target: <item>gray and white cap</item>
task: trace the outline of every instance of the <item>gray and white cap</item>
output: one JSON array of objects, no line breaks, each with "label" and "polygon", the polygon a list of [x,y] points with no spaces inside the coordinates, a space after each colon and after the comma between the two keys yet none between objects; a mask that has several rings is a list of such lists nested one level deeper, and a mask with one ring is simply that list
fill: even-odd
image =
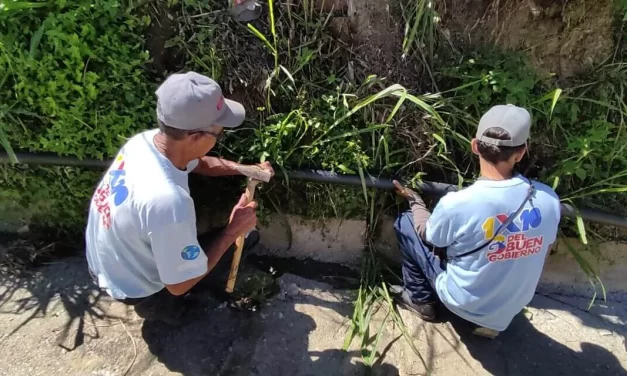
[{"label": "gray and white cap", "polygon": [[[515,147],[525,144],[529,138],[531,122],[531,115],[526,109],[509,104],[507,105],[498,105],[493,107],[481,117],[476,134],[476,139],[485,143],[497,146]],[[502,140],[489,137],[484,135],[487,130],[496,127],[501,128],[509,134],[510,140]]]},{"label": "gray and white cap", "polygon": [[190,131],[204,130],[215,124],[222,127],[233,128],[241,125],[245,117],[245,109],[240,103],[224,98],[220,86],[213,80],[206,76],[193,72],[177,74],[172,74],[160,85],[156,92],[157,98],[157,117],[164,124],[173,128]]}]

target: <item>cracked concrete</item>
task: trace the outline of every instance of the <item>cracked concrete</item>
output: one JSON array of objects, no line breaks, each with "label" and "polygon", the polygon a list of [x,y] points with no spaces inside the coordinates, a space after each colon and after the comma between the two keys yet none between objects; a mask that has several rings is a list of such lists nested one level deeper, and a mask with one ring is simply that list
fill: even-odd
[{"label": "cracked concrete", "polygon": [[[177,329],[143,321],[129,308],[112,300],[96,290],[87,275],[84,260],[66,259],[40,269],[31,276],[20,278],[0,273],[0,375],[199,375],[363,375],[367,374],[356,339],[347,352],[341,350],[352,313],[353,291],[338,289],[326,284],[286,274],[278,282],[284,291],[254,312],[235,311],[211,299],[190,314],[188,325]],[[627,304],[619,302],[600,303],[587,312],[588,298],[538,293],[527,311],[516,318],[508,330],[492,341],[471,336],[470,327],[452,315],[444,313],[442,322],[430,325],[401,309],[401,314],[422,360],[412,350],[398,328],[386,321],[378,350],[381,356],[372,369],[375,375],[520,375],[625,375],[627,367],[626,328]],[[371,323],[372,334],[377,332],[386,310],[380,309]]]}]

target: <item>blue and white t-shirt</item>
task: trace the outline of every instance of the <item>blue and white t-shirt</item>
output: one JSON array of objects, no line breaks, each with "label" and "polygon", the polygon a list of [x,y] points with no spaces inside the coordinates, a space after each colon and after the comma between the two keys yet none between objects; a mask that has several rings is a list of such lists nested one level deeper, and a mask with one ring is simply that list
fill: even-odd
[{"label": "blue and white t-shirt", "polygon": [[197,241],[195,212],[188,185],[188,175],[198,164],[197,160],[190,162],[185,171],[179,170],[155,148],[153,140],[159,130],[155,129],[135,135],[123,146],[112,165],[105,174],[92,199],[86,231],[86,253],[89,266],[100,286],[116,299],[147,297],[164,288],[166,284],[180,283],[204,274],[207,270],[207,258]]},{"label": "blue and white t-shirt", "polygon": [[447,194],[437,205],[426,226],[426,241],[438,247],[447,248],[447,255],[452,258],[447,265],[446,271],[438,276],[436,282],[436,291],[445,306],[460,317],[479,325],[499,331],[505,330],[515,316],[531,301],[540,278],[548,247],[555,242],[560,216],[560,205],[558,196],[550,187],[534,181],[535,193],[514,221],[487,247],[471,255],[458,258],[454,257],[474,249],[493,237],[494,233],[507,218],[518,209],[528,193],[528,180],[517,175],[510,179],[501,181],[479,180],[469,187],[460,191]]}]

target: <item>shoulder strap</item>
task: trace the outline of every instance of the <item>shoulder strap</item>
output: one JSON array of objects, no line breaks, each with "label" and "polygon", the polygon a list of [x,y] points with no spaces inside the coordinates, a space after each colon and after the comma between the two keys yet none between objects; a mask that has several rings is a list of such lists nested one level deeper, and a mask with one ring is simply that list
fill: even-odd
[{"label": "shoulder strap", "polygon": [[509,216],[506,221],[499,226],[492,238],[488,240],[472,250],[459,255],[449,257],[449,259],[455,258],[459,258],[467,256],[475,253],[481,250],[491,244],[497,236],[501,234],[513,221],[520,213],[526,204],[531,198],[535,190],[533,184],[529,179],[529,186],[526,197],[516,211]]}]

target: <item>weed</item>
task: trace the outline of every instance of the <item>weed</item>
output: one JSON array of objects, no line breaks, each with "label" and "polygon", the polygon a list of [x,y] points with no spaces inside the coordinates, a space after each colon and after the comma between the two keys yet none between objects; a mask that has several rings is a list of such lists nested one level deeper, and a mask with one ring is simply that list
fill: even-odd
[{"label": "weed", "polygon": [[434,88],[437,90],[437,85],[433,73],[433,62],[437,38],[437,25],[440,20],[435,8],[435,0],[412,0],[403,7],[403,3],[400,4],[403,8],[403,16],[405,23],[405,32],[402,47],[403,58],[406,58],[413,51],[415,51],[424,65],[431,79]]},{"label": "weed", "polygon": [[[39,3],[15,2],[3,2],[10,11],[0,12],[0,88],[0,144],[11,154],[11,146],[17,149],[66,155],[104,159],[116,153],[125,136],[129,136],[153,122],[153,87],[144,68],[149,59],[148,53],[142,49],[143,42],[142,31],[151,20],[141,15],[131,14],[116,1],[109,0],[68,2],[59,0]],[[6,168],[2,177],[4,189],[28,189],[19,194],[23,201],[39,197],[44,200],[41,205],[49,209],[52,202],[61,203],[52,210],[37,214],[46,218],[46,223],[68,224],[71,218],[77,227],[84,222],[84,212],[87,201],[77,199],[88,196],[96,179],[82,185],[86,178],[93,179],[92,174],[79,175],[78,183],[64,180],[75,174],[79,170]],[[37,182],[25,183],[24,176],[37,177]],[[39,204],[28,201],[34,211]],[[53,176],[50,181],[43,176]],[[47,193],[45,199],[39,195]]]},{"label": "weed", "polygon": [[[361,280],[351,322],[343,346],[343,350],[348,350],[352,343],[357,340],[365,366],[372,367],[380,355],[378,351],[380,342],[383,337],[385,324],[392,323],[398,329],[414,353],[420,360],[429,375],[431,371],[415,344],[415,340],[409,332],[390,294],[387,283],[382,276],[384,267],[380,262],[375,250],[371,248],[364,256],[361,271]],[[380,320],[379,325],[375,324],[375,320]]]}]

